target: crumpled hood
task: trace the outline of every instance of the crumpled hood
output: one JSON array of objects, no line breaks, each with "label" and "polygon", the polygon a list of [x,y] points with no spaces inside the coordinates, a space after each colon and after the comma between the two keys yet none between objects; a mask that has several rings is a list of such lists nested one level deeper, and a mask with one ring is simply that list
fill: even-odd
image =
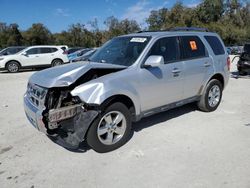
[{"label": "crumpled hood", "polygon": [[122,69],[127,67],[125,66],[117,65],[102,63],[89,62],[85,61],[87,62],[71,63],[66,65],[62,65],[60,66],[47,69],[34,73],[30,78],[29,82],[46,88],[71,86],[70,85],[72,84],[79,78],[90,70],[94,68],[95,69],[108,69],[112,68],[117,69]]}]

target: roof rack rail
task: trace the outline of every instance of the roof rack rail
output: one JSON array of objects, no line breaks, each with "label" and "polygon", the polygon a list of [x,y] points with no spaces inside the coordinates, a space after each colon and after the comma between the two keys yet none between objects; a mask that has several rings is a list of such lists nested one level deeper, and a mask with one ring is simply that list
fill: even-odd
[{"label": "roof rack rail", "polygon": [[208,32],[210,31],[206,28],[192,27],[175,27],[177,28],[172,28],[168,31],[197,31],[204,32]]},{"label": "roof rack rail", "polygon": [[165,30],[142,30],[137,32],[137,33],[152,32],[159,32],[174,31],[195,31],[204,32],[208,32],[210,31],[206,28],[192,27],[174,27],[176,28],[172,28]]},{"label": "roof rack rail", "polygon": [[151,32],[158,32],[163,30],[161,30],[157,31],[159,30],[142,30],[137,32],[138,33]]}]

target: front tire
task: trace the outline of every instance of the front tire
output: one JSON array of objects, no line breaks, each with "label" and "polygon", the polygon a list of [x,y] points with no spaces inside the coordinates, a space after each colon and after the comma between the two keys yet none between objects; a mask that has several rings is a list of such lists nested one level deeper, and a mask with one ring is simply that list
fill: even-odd
[{"label": "front tire", "polygon": [[216,79],[211,79],[213,80],[210,80],[205,89],[205,91],[201,97],[200,101],[198,103],[198,108],[203,111],[206,112],[210,112],[215,111],[218,107],[221,101],[222,95],[222,85],[220,81]]},{"label": "front tire", "polygon": [[19,72],[20,68],[20,66],[17,62],[13,61],[11,61],[7,63],[6,68],[8,72],[13,73]]},{"label": "front tire", "polygon": [[128,109],[124,104],[118,102],[113,104],[112,104],[106,108],[102,114],[93,122],[87,134],[87,139],[86,139],[89,146],[94,150],[100,153],[102,153],[112,151],[120,147],[125,144],[128,140],[130,136],[131,132],[131,115]]}]

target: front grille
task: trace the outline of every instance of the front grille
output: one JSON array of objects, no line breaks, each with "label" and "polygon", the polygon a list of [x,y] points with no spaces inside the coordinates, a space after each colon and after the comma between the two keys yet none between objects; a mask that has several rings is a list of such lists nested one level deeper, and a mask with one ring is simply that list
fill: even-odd
[{"label": "front grille", "polygon": [[47,92],[47,89],[36,85],[34,84],[28,83],[27,90],[27,95],[30,101],[33,105],[39,109],[42,109],[44,107],[44,103]]}]

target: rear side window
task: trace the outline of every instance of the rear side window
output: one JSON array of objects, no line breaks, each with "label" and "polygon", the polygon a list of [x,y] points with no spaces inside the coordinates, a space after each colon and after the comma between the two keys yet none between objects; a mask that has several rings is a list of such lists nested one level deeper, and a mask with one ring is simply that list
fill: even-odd
[{"label": "rear side window", "polygon": [[225,51],[223,46],[218,38],[219,37],[213,36],[205,36],[206,41],[208,42],[213,51],[215,55],[221,55],[225,54]]},{"label": "rear side window", "polygon": [[40,48],[40,53],[43,54],[47,53],[51,53],[51,48]]},{"label": "rear side window", "polygon": [[165,38],[159,39],[159,40],[155,42],[155,43],[151,49],[149,53],[149,57],[151,55],[158,55],[163,56],[165,64],[166,63],[168,63],[173,62],[179,59],[179,49],[177,41],[177,37],[167,37]]},{"label": "rear side window", "polygon": [[182,59],[193,59],[205,57],[207,56],[207,52],[205,47],[203,43],[199,37],[195,36],[183,36],[181,37],[182,51]]}]

